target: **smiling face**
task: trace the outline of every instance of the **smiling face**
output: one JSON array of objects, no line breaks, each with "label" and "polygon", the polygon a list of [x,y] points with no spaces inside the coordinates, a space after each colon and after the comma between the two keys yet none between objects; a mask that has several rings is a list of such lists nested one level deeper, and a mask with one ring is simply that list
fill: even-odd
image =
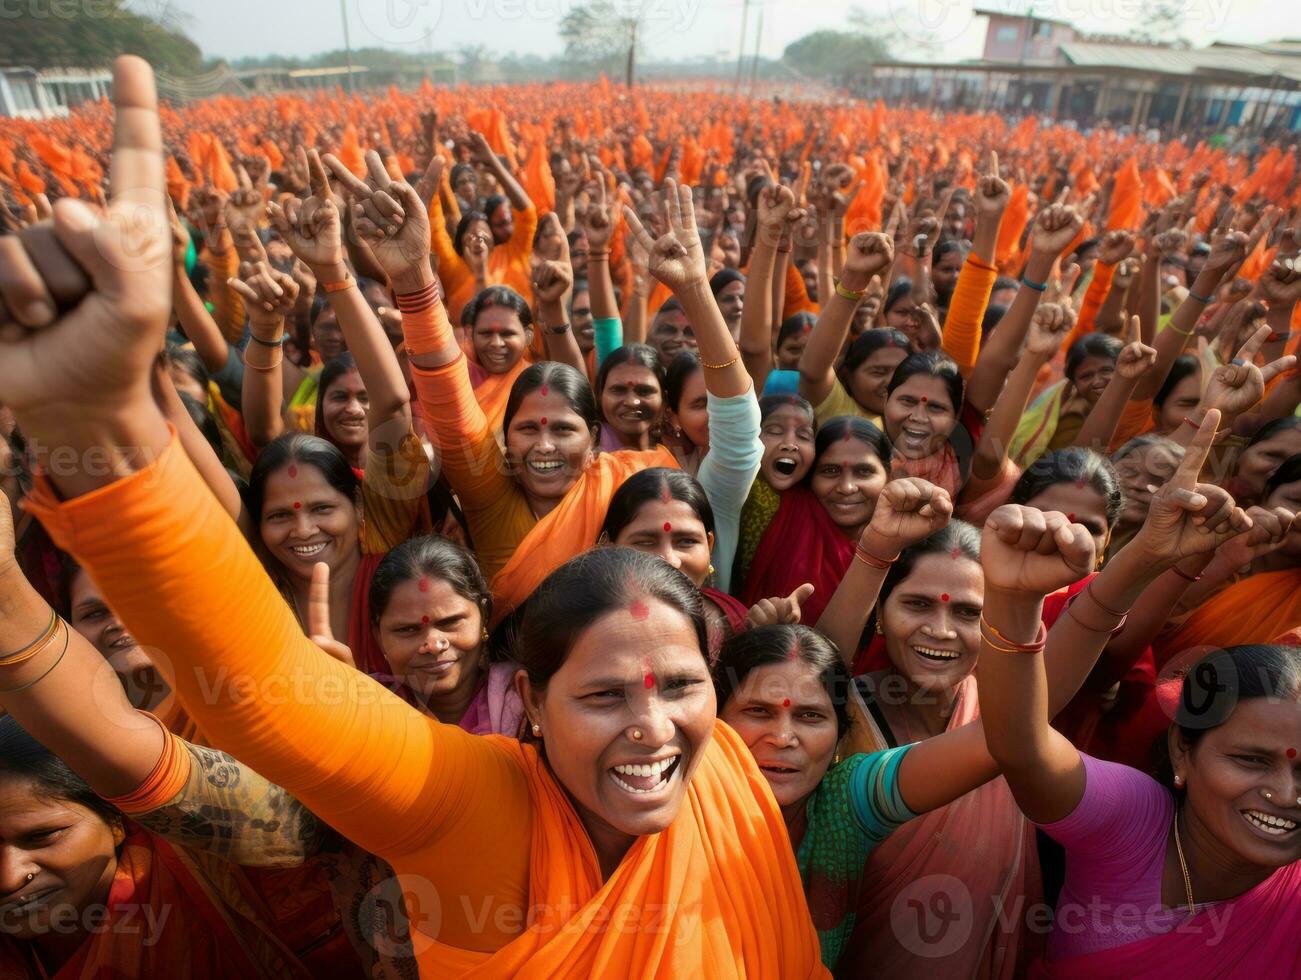
[{"label": "smiling face", "polygon": [[83,568],[73,574],[70,584],[71,626],[97,649],[118,676],[134,706],[146,710],[154,708],[169,689],[151,659],[128,632],[103,598],[101,592]]},{"label": "smiling face", "polygon": [[266,481],[263,509],[259,524],[262,541],[270,554],[290,576],[300,581],[310,581],[313,567],[319,562],[325,562],[334,573],[359,556],[357,509],[353,501],[330,485],[315,466],[295,461],[272,473]]},{"label": "smiling face", "polygon": [[48,791],[28,778],[12,775],[0,776],[0,923],[6,933],[20,941],[32,941],[67,922],[67,909],[80,910],[106,902],[117,865],[116,848],[123,838],[121,827],[113,827],[92,810],[68,800],[52,798]]},{"label": "smiling face", "polygon": [[696,351],[697,345],[693,330],[684,312],[680,310],[670,310],[656,315],[647,342],[656,349],[663,365],[668,365],[677,354],[686,351]]},{"label": "smiling face", "polygon": [[899,385],[887,398],[884,414],[885,430],[894,450],[907,458],[920,459],[938,453],[957,425],[956,407],[952,404],[947,387],[941,379],[927,374],[915,374]]},{"label": "smiling face", "polygon": [[[548,764],[571,798],[600,855],[621,854],[635,837],[665,830],[679,812],[688,784],[709,742],[716,717],[715,691],[695,631],[686,616],[658,600],[648,598],[602,616],[580,634],[544,690],[534,691],[521,671],[518,681],[530,722],[540,725]],[[642,734],[640,741],[632,738],[634,729]]]},{"label": "smiling face", "polygon": [[707,397],[703,369],[696,369],[688,377],[683,386],[677,411],[667,410],[673,422],[680,426],[685,436],[695,447],[704,448],[709,446],[709,427]]},{"label": "smiling face", "polygon": [[655,373],[648,368],[634,363],[624,363],[613,367],[607,376],[601,395],[601,407],[603,418],[628,446],[640,446],[659,420],[663,404],[662,391]]},{"label": "smiling face", "polygon": [[828,512],[835,524],[855,540],[862,528],[870,521],[879,495],[888,479],[886,468],[872,447],[852,437],[837,441],[825,450],[815,463],[810,488]]},{"label": "smiling face", "polygon": [[911,294],[907,294],[895,302],[886,315],[886,325],[903,331],[915,345],[916,326],[912,315],[916,304]]},{"label": "smiling face", "polygon": [[535,509],[559,502],[593,458],[595,439],[585,421],[558,391],[549,388],[544,396],[540,387],[522,399],[506,434],[506,448],[509,465]]},{"label": "smiling face", "polygon": [[493,212],[490,216],[491,233],[496,244],[501,245],[507,243],[512,236],[514,229],[514,222],[513,213],[509,203],[503,202]]},{"label": "smiling face", "polygon": [[[1176,727],[1171,729],[1169,743],[1175,771],[1186,778],[1188,817],[1209,832],[1222,865],[1248,865],[1273,870],[1301,859],[1301,806],[1296,805],[1297,787],[1301,785],[1301,761],[1296,752],[1301,723],[1301,705],[1293,692],[1291,699],[1254,698],[1240,702],[1224,724],[1210,730],[1190,749]],[[1273,798],[1266,801],[1261,792],[1269,792]]]},{"label": "smiling face", "polygon": [[696,513],[687,503],[677,500],[662,501],[656,500],[643,505],[632,520],[621,530],[614,544],[658,556],[688,577],[698,588],[703,585],[709,574],[713,539]]},{"label": "smiling face", "polygon": [[813,461],[815,445],[815,433],[812,420],[799,405],[783,405],[769,412],[761,427],[760,438],[764,448],[759,472],[777,492],[787,490],[803,479]]},{"label": "smiling face", "polygon": [[468,252],[473,241],[483,242],[490,252],[494,242],[492,230],[489,223],[479,220],[474,220],[469,223],[462,233],[461,240],[463,251]]},{"label": "smiling face", "polygon": [[1159,445],[1148,445],[1137,448],[1115,462],[1117,472],[1124,496],[1125,503],[1118,523],[1131,527],[1137,527],[1145,521],[1150,507],[1152,495],[1147,489],[1149,485],[1161,487],[1172,478],[1178,466],[1179,459],[1166,447]]},{"label": "smiling face", "polygon": [[1073,379],[1074,386],[1090,405],[1096,404],[1115,371],[1115,363],[1111,358],[1088,356],[1083,359],[1076,369]]},{"label": "smiling face", "polygon": [[369,406],[367,391],[359,373],[355,369],[339,375],[331,384],[328,389],[320,394],[323,426],[328,438],[347,453],[357,451],[366,445],[368,434],[367,414]]},{"label": "smiling face", "polygon": [[781,663],[752,669],[720,711],[720,718],[736,730],[750,749],[769,784],[779,805],[784,808],[796,806],[815,790],[832,762],[838,740],[837,720],[833,704],[818,674],[812,666],[797,657]]},{"label": "smiling face", "polygon": [[480,309],[471,333],[472,342],[478,362],[489,374],[506,374],[519,362],[532,339],[532,330],[524,327],[517,313],[510,308],[497,306]]},{"label": "smiling face", "polygon": [[1157,420],[1157,429],[1161,434],[1170,435],[1181,426],[1183,418],[1187,417],[1196,409],[1201,397],[1200,372],[1194,372],[1179,381],[1174,387],[1160,408]]},{"label": "smiling face", "polygon": [[1046,512],[1056,511],[1066,515],[1074,523],[1082,524],[1089,532],[1094,541],[1096,554],[1101,555],[1105,553],[1109,538],[1105,498],[1088,483],[1066,482],[1051,485],[1026,501],[1026,505]]},{"label": "smiling face", "polygon": [[482,631],[483,621],[480,607],[454,590],[447,581],[431,576],[406,580],[394,588],[377,627],[379,643],[394,675],[402,678],[408,687],[435,709],[439,700],[459,705],[467,702],[479,685],[485,666]]},{"label": "smiling face", "polygon": [[887,654],[896,671],[918,688],[939,691],[950,691],[974,670],[980,645],[979,618],[983,606],[984,580],[980,564],[960,553],[957,558],[943,553],[925,555],[918,559],[909,575],[895,586],[885,601],[881,619]]},{"label": "smiling face", "polygon": [[908,354],[907,349],[891,346],[881,348],[873,352],[850,373],[847,379],[847,390],[856,403],[869,412],[879,416],[883,413],[887,399],[887,389],[895,370]]}]

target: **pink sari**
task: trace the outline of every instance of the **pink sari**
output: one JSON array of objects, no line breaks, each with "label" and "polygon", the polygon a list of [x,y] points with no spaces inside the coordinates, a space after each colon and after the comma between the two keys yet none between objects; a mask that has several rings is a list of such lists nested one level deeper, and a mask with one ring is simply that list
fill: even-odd
[{"label": "pink sari", "polygon": [[1089,980],[1108,977],[1168,978],[1175,980],[1203,977],[1301,977],[1301,861],[1285,866],[1236,900],[1213,904],[1171,932],[1094,953],[1070,957],[1054,962],[1039,961],[1033,965],[1030,976],[1047,980]]},{"label": "pink sari", "polygon": [[[869,965],[871,976],[912,977],[1012,978],[1024,972],[1024,964],[1041,952],[1044,940],[1025,929],[1025,909],[1043,900],[1034,828],[1021,814],[1004,779],[999,778],[941,808],[920,816],[897,829],[870,854],[865,868],[856,925],[842,962]],[[892,922],[896,902],[911,885],[930,875],[949,875],[959,880],[970,895],[972,915],[970,934],[964,943],[946,956],[921,956],[906,947]],[[904,705],[877,702],[900,746],[927,737]],[[980,715],[975,678],[968,675],[959,686],[948,731],[974,720]]]}]

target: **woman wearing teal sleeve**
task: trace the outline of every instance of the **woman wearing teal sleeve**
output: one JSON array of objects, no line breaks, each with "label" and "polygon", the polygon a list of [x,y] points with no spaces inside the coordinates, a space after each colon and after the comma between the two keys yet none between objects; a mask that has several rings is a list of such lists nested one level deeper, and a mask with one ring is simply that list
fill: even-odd
[{"label": "woman wearing teal sleeve", "polygon": [[918,815],[948,803],[994,778],[999,772],[985,746],[983,729],[978,721],[911,745],[837,759],[837,745],[851,726],[846,696],[852,682],[836,647],[816,630],[800,625],[764,625],[736,634],[725,643],[714,671],[720,718],[734,728],[748,745],[782,809],[820,941],[823,964],[834,970],[855,924],[864,864],[870,852],[899,826]]}]

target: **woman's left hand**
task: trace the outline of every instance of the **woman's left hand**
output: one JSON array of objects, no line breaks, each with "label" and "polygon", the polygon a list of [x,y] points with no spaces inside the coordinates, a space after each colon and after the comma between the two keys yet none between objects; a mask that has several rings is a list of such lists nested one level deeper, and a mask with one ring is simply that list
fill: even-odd
[{"label": "woman's left hand", "polygon": [[335,659],[351,667],[356,667],[354,655],[348,646],[334,639],[330,622],[330,568],[325,562],[319,562],[314,566],[309,590],[308,611],[308,637],[324,652]]},{"label": "woman's left hand", "polygon": [[1080,580],[1094,569],[1095,545],[1091,534],[1082,525],[1071,522],[1063,513],[1008,503],[996,509],[987,520],[982,533],[981,562],[987,587],[1010,593],[1022,593],[1040,598]]},{"label": "woman's left hand", "polygon": [[787,597],[776,597],[761,599],[750,609],[747,618],[749,623],[753,626],[780,625],[793,625],[801,623],[801,605],[815,592],[815,586],[806,582]]}]

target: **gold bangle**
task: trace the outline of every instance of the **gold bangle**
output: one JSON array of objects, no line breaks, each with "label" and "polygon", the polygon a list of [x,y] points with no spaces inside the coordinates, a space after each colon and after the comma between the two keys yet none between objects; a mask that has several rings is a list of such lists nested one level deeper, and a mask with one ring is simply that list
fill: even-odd
[{"label": "gold bangle", "polygon": [[701,366],[706,369],[715,370],[721,370],[729,367],[737,363],[740,359],[739,353],[731,359],[721,364],[711,364],[701,361]]},{"label": "gold bangle", "polygon": [[56,612],[51,609],[51,618],[49,624],[35,640],[13,652],[0,658],[0,667],[17,665],[31,659],[40,653],[50,642],[57,630],[59,619]]},{"label": "gold bangle", "polygon": [[257,371],[261,371],[265,372],[274,370],[278,368],[282,365],[284,358],[283,348],[281,348],[279,358],[272,363],[264,366],[250,364],[247,360],[246,356],[241,355],[241,360],[245,368]]}]

